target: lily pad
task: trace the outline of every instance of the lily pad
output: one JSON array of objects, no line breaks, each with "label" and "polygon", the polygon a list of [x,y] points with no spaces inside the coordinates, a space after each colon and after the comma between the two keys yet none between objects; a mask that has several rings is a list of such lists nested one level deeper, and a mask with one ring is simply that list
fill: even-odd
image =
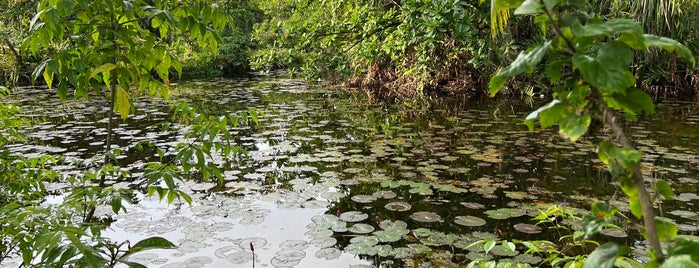
[{"label": "lily pad", "polygon": [[477,210],[484,209],[485,207],[485,205],[479,203],[467,202],[462,202],[464,203],[460,203],[464,206],[471,209],[475,209]]},{"label": "lily pad", "polygon": [[261,237],[252,237],[241,240],[238,245],[241,248],[245,251],[249,251],[250,249],[250,244],[252,244],[253,245],[255,249],[264,248],[267,244],[267,240]]},{"label": "lily pad", "polygon": [[413,256],[418,252],[414,249],[405,247],[399,247],[397,248],[393,248],[391,254],[391,255],[397,259],[403,259],[408,258]]},{"label": "lily pad", "polygon": [[482,226],[486,224],[485,220],[481,218],[473,216],[457,216],[454,221],[456,223],[460,225],[472,227]]},{"label": "lily pad", "polygon": [[288,249],[303,250],[309,247],[310,243],[308,241],[302,240],[288,240],[283,242],[278,246],[283,249]]},{"label": "lily pad", "polygon": [[306,255],[307,254],[303,251],[294,249],[284,249],[286,250],[282,250],[275,253],[275,258],[276,258],[282,261],[290,261],[299,260],[303,259]]},{"label": "lily pad", "polygon": [[275,257],[270,260],[270,264],[275,267],[292,267],[297,265],[301,262],[300,258],[299,260],[285,260]]},{"label": "lily pad", "polygon": [[316,238],[311,240],[311,244],[312,244],[320,248],[326,248],[331,247],[337,244],[337,239],[333,237],[322,237],[320,238]]},{"label": "lily pad", "polygon": [[411,209],[412,207],[411,205],[405,202],[399,201],[395,201],[397,202],[392,202],[388,203],[383,207],[387,209],[387,210],[394,211],[407,211]]},{"label": "lily pad", "polygon": [[399,220],[394,221],[388,220],[384,220],[379,223],[379,227],[384,230],[395,226],[405,228],[408,226],[406,222]]},{"label": "lily pad", "polygon": [[324,238],[329,237],[331,237],[334,233],[332,230],[324,228],[315,228],[305,232],[305,235],[314,239]]},{"label": "lily pad", "polygon": [[350,232],[360,234],[365,234],[373,232],[376,229],[372,226],[367,224],[360,223],[358,223],[353,225],[347,230]]},{"label": "lily pad", "polygon": [[628,234],[622,230],[621,229],[613,228],[605,228],[600,231],[601,234],[606,235],[611,237],[622,238],[628,237]]},{"label": "lily pad", "polygon": [[517,255],[520,253],[516,250],[513,250],[504,246],[500,245],[496,245],[496,246],[492,248],[490,252],[493,254],[500,256],[505,256],[512,257]]},{"label": "lily pad", "polygon": [[235,251],[235,252],[228,254],[226,259],[231,263],[236,264],[242,264],[253,261],[253,254],[252,252],[244,251]]},{"label": "lily pad", "polygon": [[535,225],[522,223],[519,223],[514,225],[515,230],[516,230],[520,232],[530,234],[537,234],[542,232],[542,228],[540,227]]},{"label": "lily pad", "polygon": [[391,191],[379,191],[372,194],[374,197],[382,199],[391,199],[396,197],[397,195],[395,192]]},{"label": "lily pad", "polygon": [[356,236],[358,237],[353,237],[350,241],[351,244],[360,244],[373,246],[379,243],[379,239],[377,237],[373,236]]},{"label": "lily pad", "polygon": [[387,229],[375,232],[374,233],[373,235],[377,237],[381,242],[395,242],[401,240],[403,235],[407,234],[410,232],[408,229],[395,226]]},{"label": "lily pad", "polygon": [[421,212],[415,212],[409,217],[415,221],[425,223],[438,222],[442,221],[441,217],[437,214],[432,212],[420,211]]},{"label": "lily pad", "polygon": [[541,257],[529,254],[521,254],[516,256],[512,259],[517,263],[526,263],[534,265],[541,263],[541,262],[543,259]]},{"label": "lily pad", "polygon": [[376,197],[372,195],[354,195],[356,196],[352,196],[351,199],[352,200],[358,203],[371,203],[377,200],[377,197]]},{"label": "lily pad", "polygon": [[341,255],[342,253],[343,252],[338,249],[334,248],[323,248],[321,249],[315,253],[315,257],[319,259],[323,259],[328,260],[338,259]]},{"label": "lily pad", "polygon": [[358,211],[349,211],[341,214],[340,213],[339,219],[346,222],[359,222],[368,219],[369,215],[365,213]]},{"label": "lily pad", "polygon": [[524,215],[524,214],[521,210],[517,209],[507,208],[499,208],[501,209],[493,210],[489,210],[485,212],[490,218],[501,220],[506,219],[519,217]]}]

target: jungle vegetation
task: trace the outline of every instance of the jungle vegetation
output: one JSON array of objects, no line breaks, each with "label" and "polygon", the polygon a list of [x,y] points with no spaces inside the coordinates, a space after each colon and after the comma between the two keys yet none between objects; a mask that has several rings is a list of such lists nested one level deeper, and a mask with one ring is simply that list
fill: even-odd
[{"label": "jungle vegetation", "polygon": [[[2,44],[2,95],[12,94],[8,86],[41,81],[61,98],[103,97],[108,100],[109,133],[114,115],[125,117],[134,110],[133,97],[147,95],[169,98],[169,82],[185,76],[209,76],[240,73],[249,70],[285,70],[309,79],[326,78],[366,92],[372,101],[429,95],[474,94],[494,94],[526,85],[554,100],[531,114],[525,121],[531,129],[538,118],[541,127],[559,126],[560,133],[574,142],[587,133],[595,120],[611,129],[613,138],[596,144],[599,158],[616,178],[629,199],[632,215],[643,222],[646,237],[653,250],[648,267],[697,267],[697,241],[676,236],[677,227],[656,218],[639,165],[641,156],[618,124],[618,115],[628,120],[655,111],[651,96],[667,92],[696,94],[698,78],[693,55],[698,51],[699,1],[625,1],[529,0],[525,1],[389,0],[268,1],[238,0],[217,2],[195,1],[184,5],[179,1],[162,0],[136,1],[39,0],[35,1],[1,1],[0,40]],[[108,183],[128,175],[114,161],[121,150],[112,150],[108,133],[103,158],[80,174],[66,178],[50,168],[64,159],[48,156],[22,158],[3,150],[0,156],[0,205],[0,236],[0,260],[10,255],[20,255],[25,265],[99,267],[121,263],[135,268],[143,265],[128,262],[127,255],[150,248],[170,248],[173,243],[155,236],[130,245],[109,240],[100,236],[106,225],[93,215],[96,206],[107,205],[117,214],[133,196],[133,189],[113,188]],[[143,190],[170,202],[179,198],[191,203],[190,198],[176,187],[176,181],[193,172],[207,178],[220,176],[221,170],[206,161],[214,153],[233,159],[241,152],[231,141],[229,126],[258,121],[256,111],[213,118],[198,113],[184,103],[173,107],[173,115],[189,125],[188,140],[176,146],[175,160],[162,159],[147,163]],[[23,140],[21,129],[31,122],[15,116],[19,108],[4,102],[0,104],[0,147]],[[570,260],[570,264],[602,267],[629,264],[624,246],[604,244],[583,259]],[[43,181],[60,180],[70,183],[73,189],[58,206],[40,206],[47,194]],[[586,234],[594,234],[618,212],[603,203],[593,203],[593,216],[586,219]],[[655,187],[657,197],[673,196],[669,185],[660,181]],[[497,243],[512,245],[510,241],[482,241],[486,252]],[[152,146],[139,143],[133,149]],[[518,76],[524,73],[534,74],[526,78]],[[482,266],[496,265],[485,261]]]}]

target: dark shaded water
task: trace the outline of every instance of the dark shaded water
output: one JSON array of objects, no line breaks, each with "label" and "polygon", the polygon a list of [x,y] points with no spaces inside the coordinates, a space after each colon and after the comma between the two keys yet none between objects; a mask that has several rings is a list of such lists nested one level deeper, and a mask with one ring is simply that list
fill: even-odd
[{"label": "dark shaded water", "polygon": [[[428,262],[437,265],[459,265],[474,259],[510,259],[534,262],[542,260],[524,254],[523,247],[513,252],[502,247],[486,255],[481,248],[466,249],[467,245],[482,239],[558,240],[558,234],[544,229],[535,234],[532,218],[551,205],[563,205],[582,217],[592,200],[607,200],[626,212],[629,206],[586,141],[573,144],[564,140],[553,130],[528,132],[521,119],[538,106],[495,100],[440,100],[432,104],[368,105],[360,97],[344,95],[320,86],[309,87],[299,81],[264,77],[247,80],[221,80],[180,84],[178,98],[190,100],[202,112],[219,115],[255,107],[265,112],[260,126],[235,129],[238,144],[249,151],[250,159],[225,172],[225,183],[184,181],[180,186],[197,198],[192,207],[158,203],[156,199],[141,196],[139,204],[129,206],[129,213],[113,216],[116,220],[109,234],[116,239],[137,239],[152,235],[164,236],[180,245],[179,250],[147,252],[134,257],[148,266],[179,267],[252,267],[252,253],[244,246],[252,242],[260,249],[255,252],[259,266],[336,267],[361,266],[381,263],[385,266],[398,265],[401,258],[409,260],[406,265]],[[662,214],[678,223],[682,234],[697,234],[699,203],[698,189],[699,143],[699,106],[694,103],[659,103],[657,114],[628,128],[644,154],[644,168],[649,181],[664,179],[674,184],[676,199],[662,203]],[[100,157],[106,135],[105,104],[97,99],[60,103],[44,89],[22,89],[19,100],[29,117],[40,120],[27,134],[33,139],[31,144],[12,146],[11,150],[28,154],[47,153],[64,155],[76,162],[89,162]],[[137,141],[148,140],[165,147],[174,145],[182,136],[178,133],[160,133],[158,124],[169,120],[167,104],[155,100],[141,99],[135,102],[136,113],[118,124],[116,145],[126,149]],[[127,151],[119,163],[132,171],[133,182],[118,182],[119,187],[133,187],[141,181],[139,167],[149,156]],[[612,232],[598,238],[629,244],[643,252],[638,231],[624,225],[624,232]],[[564,221],[562,225],[578,229],[578,221]],[[74,166],[58,167],[69,173],[78,173]],[[49,187],[59,191],[69,185],[57,183]],[[110,215],[109,209],[105,208],[102,215]]]}]

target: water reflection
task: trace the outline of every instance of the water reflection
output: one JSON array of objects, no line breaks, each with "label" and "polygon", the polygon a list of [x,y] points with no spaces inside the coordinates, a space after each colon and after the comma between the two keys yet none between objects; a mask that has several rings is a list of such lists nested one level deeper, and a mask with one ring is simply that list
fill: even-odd
[{"label": "water reflection", "polygon": [[[481,239],[558,239],[554,233],[534,233],[532,217],[554,204],[572,207],[580,216],[592,200],[607,200],[627,212],[629,207],[587,143],[572,144],[560,138],[555,131],[527,131],[520,121],[532,107],[503,101],[466,101],[446,99],[430,104],[375,106],[322,87],[310,87],[296,80],[261,78],[248,80],[224,80],[193,82],[181,85],[178,98],[189,100],[204,113],[221,114],[257,108],[266,112],[259,127],[241,127],[235,130],[237,143],[249,151],[249,160],[234,164],[226,171],[224,182],[185,182],[181,186],[198,198],[192,207],[164,204],[142,196],[139,203],[128,208],[129,213],[117,215],[109,235],[115,239],[136,241],[150,235],[162,235],[180,244],[180,250],[147,252],[139,257],[145,263],[170,267],[200,264],[213,267],[236,265],[251,267],[251,252],[240,241],[266,241],[256,252],[260,264],[276,266],[295,264],[299,267],[346,267],[350,264],[382,263],[386,266],[401,266],[400,259],[409,259],[410,263],[431,262],[458,265],[476,258],[526,259],[521,248],[515,253],[501,249],[489,255],[465,246]],[[668,103],[659,105],[659,115],[628,129],[645,154],[643,160],[649,179],[662,178],[676,186],[676,200],[663,202],[664,215],[676,221],[684,233],[697,233],[698,171],[690,167],[691,158],[699,160],[699,117],[696,107],[686,104]],[[29,132],[34,144],[8,147],[27,155],[45,153],[66,155],[73,162],[90,160],[101,151],[106,130],[101,103],[78,101],[62,104],[46,94],[42,88],[23,91],[28,95],[17,100],[32,118],[45,118]],[[164,147],[173,146],[183,136],[176,132],[157,132],[158,124],[168,121],[167,104],[141,98],[134,105],[140,109],[117,127],[118,146],[125,148],[138,141],[150,141]],[[138,164],[151,159],[152,155],[127,151],[120,164],[133,167],[133,179],[139,180]],[[603,238],[643,248],[638,230],[626,229],[628,237],[618,238],[612,233]],[[580,222],[565,222],[566,226],[577,230]]]}]

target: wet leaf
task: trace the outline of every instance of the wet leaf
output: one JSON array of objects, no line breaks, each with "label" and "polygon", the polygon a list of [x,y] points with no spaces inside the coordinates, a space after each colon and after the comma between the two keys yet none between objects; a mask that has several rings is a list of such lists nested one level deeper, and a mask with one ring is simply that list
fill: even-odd
[{"label": "wet leaf", "polygon": [[434,222],[438,222],[442,221],[441,217],[437,214],[432,212],[419,211],[421,212],[416,212],[412,214],[411,214],[410,218],[414,220],[414,221],[426,223]]},{"label": "wet leaf", "polygon": [[542,232],[542,228],[538,226],[530,224],[520,223],[514,225],[515,230],[516,230],[523,233],[532,234],[537,234]]},{"label": "wet leaf", "polygon": [[341,214],[340,213],[339,219],[346,222],[359,222],[368,219],[369,215],[365,213],[357,211],[349,211]]},{"label": "wet leaf", "polygon": [[406,211],[410,210],[412,206],[405,202],[399,201],[397,202],[392,202],[388,203],[383,207],[386,208],[387,210],[394,211]]},{"label": "wet leaf", "polygon": [[486,224],[486,222],[484,219],[473,216],[457,216],[454,221],[457,224],[465,226],[474,227],[481,226]]},{"label": "wet leaf", "polygon": [[502,209],[493,210],[489,210],[485,212],[490,218],[497,219],[501,220],[506,219],[519,217],[524,215],[522,211],[518,209],[506,208],[500,208]]}]

